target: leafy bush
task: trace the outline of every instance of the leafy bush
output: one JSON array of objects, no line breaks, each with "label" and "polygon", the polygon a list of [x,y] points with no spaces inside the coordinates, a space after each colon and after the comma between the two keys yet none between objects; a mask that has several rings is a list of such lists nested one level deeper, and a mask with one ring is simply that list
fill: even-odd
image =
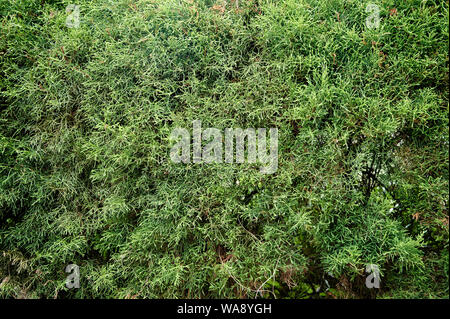
[{"label": "leafy bush", "polygon": [[[18,298],[213,298],[260,297],[313,298],[319,297],[448,298],[449,102],[448,98],[449,2],[428,0],[372,1],[380,7],[380,28],[368,29],[365,25],[367,3],[356,1],[269,0],[229,1],[136,1],[76,0],[81,10],[80,28],[68,28],[66,8],[72,1],[0,0],[0,296]],[[176,164],[169,160],[170,134],[175,127],[191,128],[193,120],[201,120],[203,127],[279,128],[279,162],[276,174],[261,174],[255,164]],[[73,263],[81,267],[81,289],[65,288],[65,265]],[[364,286],[366,264],[376,264],[381,272],[381,288],[369,290]]]}]

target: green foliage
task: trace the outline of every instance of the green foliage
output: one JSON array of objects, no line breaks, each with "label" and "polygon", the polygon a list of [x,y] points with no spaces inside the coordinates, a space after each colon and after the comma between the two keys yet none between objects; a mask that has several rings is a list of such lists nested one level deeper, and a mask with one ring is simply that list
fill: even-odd
[{"label": "green foliage", "polygon": [[[448,1],[372,1],[382,9],[379,29],[365,28],[366,3],[358,1],[264,0],[235,1],[76,0],[82,11],[80,28],[66,27],[68,1],[0,0],[0,296],[18,298],[229,298],[243,297],[322,298],[327,297],[448,298],[448,258],[449,138],[448,61],[449,20]],[[192,120],[201,120],[203,127],[279,128],[279,163],[277,173],[265,175],[253,164],[175,164],[169,160],[170,134],[175,127],[192,128]],[[382,274],[380,291],[368,290],[364,284],[366,264],[377,264]],[[65,265],[72,263],[80,265],[81,289],[65,288]]]}]

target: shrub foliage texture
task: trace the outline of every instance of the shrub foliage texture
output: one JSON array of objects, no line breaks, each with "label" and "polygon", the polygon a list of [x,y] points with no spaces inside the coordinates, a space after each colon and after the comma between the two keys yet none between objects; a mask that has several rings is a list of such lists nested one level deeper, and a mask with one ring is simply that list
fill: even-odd
[{"label": "shrub foliage texture", "polygon": [[[245,1],[149,0],[88,1],[0,0],[0,298],[320,298],[448,298],[449,243],[449,98],[449,3],[441,0],[372,0],[381,9],[379,28],[366,27],[366,2],[357,0],[249,0]],[[191,129],[193,120],[202,120],[202,127],[229,128],[279,128],[279,165],[275,174],[261,174],[256,164],[177,164],[170,161],[171,133],[176,126]],[[381,289],[367,289],[365,283],[367,263],[377,265],[381,273]],[[81,274],[80,289],[68,289],[65,285],[67,264],[79,264]],[[66,25],[68,4],[80,5],[80,26],[71,28]]]}]

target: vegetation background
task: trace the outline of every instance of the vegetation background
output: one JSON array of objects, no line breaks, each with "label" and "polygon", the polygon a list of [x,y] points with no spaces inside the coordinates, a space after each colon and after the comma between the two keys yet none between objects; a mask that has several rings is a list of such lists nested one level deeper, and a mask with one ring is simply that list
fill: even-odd
[{"label": "vegetation background", "polygon": [[[243,0],[239,1],[153,0],[86,1],[0,0],[0,298],[241,298],[257,296],[271,298],[449,298],[449,94],[449,2],[440,0],[370,0],[380,8],[380,26],[371,30],[365,26],[367,1],[351,0]],[[178,165],[169,161],[170,133],[176,127],[191,128],[193,120],[201,120],[204,127],[279,128],[279,164],[277,173],[263,176],[255,164]],[[65,288],[65,266],[74,263],[80,266],[81,288]],[[376,264],[381,272],[381,289],[366,289],[366,264]],[[80,27],[68,28],[66,7],[72,3],[80,6]]]}]

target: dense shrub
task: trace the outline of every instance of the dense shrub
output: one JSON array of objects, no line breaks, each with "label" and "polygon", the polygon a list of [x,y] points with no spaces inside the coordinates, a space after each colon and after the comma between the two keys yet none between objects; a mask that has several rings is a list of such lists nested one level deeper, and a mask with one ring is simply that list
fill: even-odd
[{"label": "dense shrub", "polygon": [[[66,27],[66,7],[73,1],[0,0],[0,297],[90,298],[156,298],[281,297],[300,298],[317,297],[448,298],[448,211],[449,183],[448,62],[449,19],[448,2],[438,0],[372,1],[380,7],[381,23],[377,30],[365,27],[367,3],[355,0],[215,1],[76,0],[82,11],[80,28]],[[175,127],[192,128],[192,120],[201,120],[203,127],[279,128],[279,162],[276,174],[262,174],[255,164],[176,164],[169,160],[170,134]],[[81,266],[81,289],[66,289],[64,266],[72,263]],[[381,288],[369,290],[364,286],[366,264],[377,264],[381,271]]]}]

